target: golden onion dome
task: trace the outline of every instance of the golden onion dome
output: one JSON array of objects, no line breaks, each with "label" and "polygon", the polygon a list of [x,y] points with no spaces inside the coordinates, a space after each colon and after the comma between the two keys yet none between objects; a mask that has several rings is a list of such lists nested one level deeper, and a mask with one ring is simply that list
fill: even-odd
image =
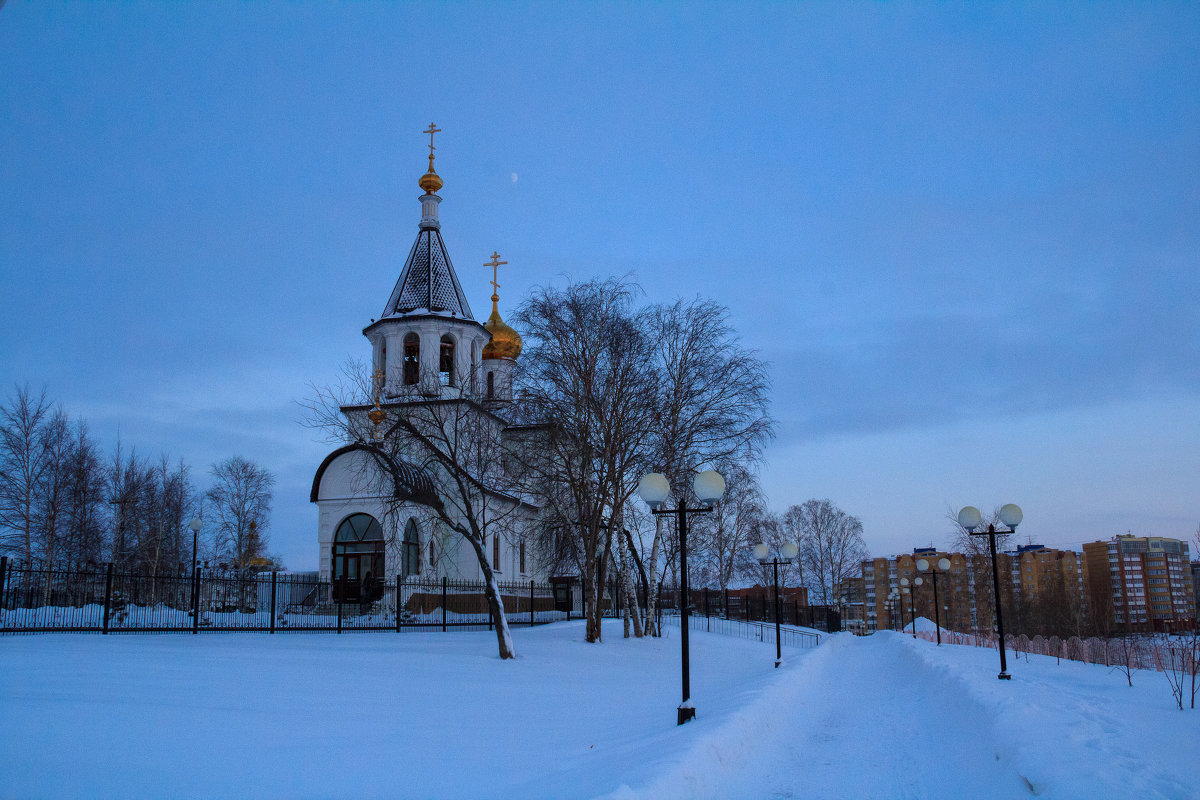
[{"label": "golden onion dome", "polygon": [[492,359],[504,358],[516,360],[522,349],[522,341],[517,331],[503,322],[498,311],[498,295],[492,295],[493,309],[484,327],[491,335],[491,341],[483,347],[482,354],[482,359]]},{"label": "golden onion dome", "polygon": [[442,180],[434,170],[433,163],[433,155],[430,153],[428,171],[419,179],[418,184],[427,194],[436,194],[444,185]]}]

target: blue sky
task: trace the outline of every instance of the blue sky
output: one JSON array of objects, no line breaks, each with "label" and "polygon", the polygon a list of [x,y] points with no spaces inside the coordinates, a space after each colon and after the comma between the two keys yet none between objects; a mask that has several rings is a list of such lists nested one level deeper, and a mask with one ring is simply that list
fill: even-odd
[{"label": "blue sky", "polygon": [[296,569],[316,565],[315,510],[306,502],[312,473],[327,449],[298,423],[308,383],[331,383],[345,358],[369,353],[360,329],[381,311],[415,235],[428,123],[437,122],[444,238],[477,316],[487,314],[490,271],[480,266],[495,248],[511,263],[499,281],[505,310],[534,285],[630,272],[653,301],[703,293],[729,305],[745,342],[771,361],[778,432],[762,476],[774,508],[825,496],[863,519],[868,545],[879,555],[947,541],[946,507],[1018,502],[1027,512],[1022,537],[1067,547],[1124,531],[1189,538],[1200,520],[1200,5],[1178,4],[357,4],[35,4],[12,1],[0,7],[0,280],[5,321],[0,333],[0,385],[42,384],[73,414],[83,415],[107,447],[119,436],[149,456],[166,451],[204,473],[211,462],[238,452],[278,474],[272,545]]}]

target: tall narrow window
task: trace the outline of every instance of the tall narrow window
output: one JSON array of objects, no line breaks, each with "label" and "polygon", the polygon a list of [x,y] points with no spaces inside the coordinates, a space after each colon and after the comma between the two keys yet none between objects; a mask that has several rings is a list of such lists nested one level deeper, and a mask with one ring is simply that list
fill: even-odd
[{"label": "tall narrow window", "polygon": [[455,386],[454,377],[455,347],[453,338],[448,335],[442,335],[440,343],[439,374],[442,386]]},{"label": "tall narrow window", "polygon": [[500,572],[500,537],[497,535],[493,535],[493,567],[496,572]]},{"label": "tall narrow window", "polygon": [[386,339],[381,341],[379,362],[377,368],[377,370],[380,375],[380,391],[386,381],[387,359],[387,350]]},{"label": "tall narrow window", "polygon": [[494,372],[490,371],[487,374],[487,382],[486,393],[487,399],[494,399]]},{"label": "tall narrow window", "polygon": [[419,336],[413,332],[409,332],[404,339],[403,365],[404,385],[417,385],[419,375]]},{"label": "tall narrow window", "polygon": [[415,520],[410,519],[406,525],[403,543],[402,566],[402,576],[420,575],[420,543]]},{"label": "tall narrow window", "polygon": [[523,539],[520,544],[519,556],[520,560],[520,571],[522,574],[526,573],[526,545]]}]

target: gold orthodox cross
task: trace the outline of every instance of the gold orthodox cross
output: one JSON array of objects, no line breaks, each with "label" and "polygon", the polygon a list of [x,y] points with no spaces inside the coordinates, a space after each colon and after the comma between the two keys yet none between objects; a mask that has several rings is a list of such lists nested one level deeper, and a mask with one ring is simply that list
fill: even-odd
[{"label": "gold orthodox cross", "polygon": [[491,257],[493,261],[482,264],[485,266],[489,266],[493,268],[493,280],[491,284],[494,288],[494,294],[498,294],[498,290],[500,286],[497,281],[498,279],[498,266],[507,264],[508,262],[499,260],[499,255],[497,251],[494,251]]},{"label": "gold orthodox cross", "polygon": [[431,121],[429,128],[422,132],[430,134],[430,143],[429,147],[431,152],[431,158],[435,149],[434,142],[434,134],[442,131],[436,127]]}]

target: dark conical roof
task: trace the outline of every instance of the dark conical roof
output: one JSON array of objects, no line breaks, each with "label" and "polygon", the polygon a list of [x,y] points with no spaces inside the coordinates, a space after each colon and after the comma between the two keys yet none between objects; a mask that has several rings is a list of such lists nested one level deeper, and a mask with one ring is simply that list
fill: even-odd
[{"label": "dark conical roof", "polygon": [[474,319],[465,295],[459,283],[438,228],[422,225],[399,278],[382,314],[383,318],[415,312],[425,312]]}]

